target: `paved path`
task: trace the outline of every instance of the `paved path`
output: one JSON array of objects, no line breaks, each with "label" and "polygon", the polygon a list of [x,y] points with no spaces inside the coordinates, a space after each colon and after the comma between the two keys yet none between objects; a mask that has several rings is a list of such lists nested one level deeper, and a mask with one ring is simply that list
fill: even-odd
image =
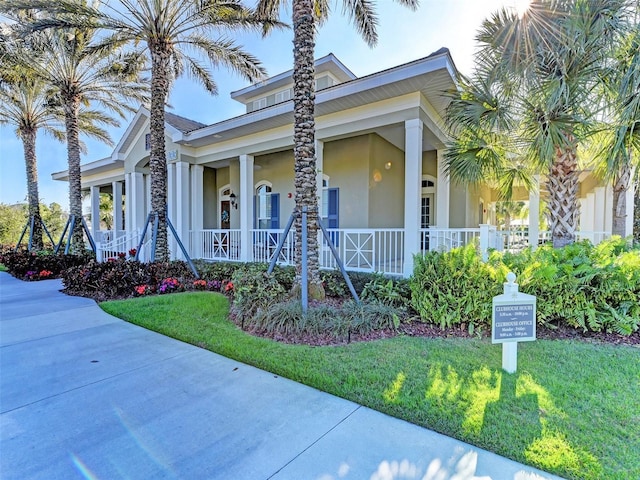
[{"label": "paved path", "polygon": [[495,479],[534,480],[558,478],[447,437],[207,351],[134,326],[104,313],[92,300],[60,294],[60,280],[25,283],[0,272],[0,476],[3,480],[135,479],[313,480],[408,479],[432,480]]}]

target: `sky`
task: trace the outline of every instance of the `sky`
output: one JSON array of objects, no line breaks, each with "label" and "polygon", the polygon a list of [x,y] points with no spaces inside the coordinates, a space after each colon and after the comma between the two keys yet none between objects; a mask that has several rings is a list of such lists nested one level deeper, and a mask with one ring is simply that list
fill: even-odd
[{"label": "sky", "polygon": [[[334,0],[332,15],[319,31],[316,40],[316,59],[332,53],[358,77],[366,75],[427,56],[442,47],[448,48],[459,71],[467,76],[472,73],[476,33],[483,20],[501,7],[518,8],[527,4],[527,0],[420,0],[418,11],[411,11],[390,0],[379,0],[377,4],[379,41],[376,47],[370,48],[358,35],[342,12],[341,0]],[[246,80],[223,69],[214,70],[214,77],[218,85],[218,96],[211,96],[201,86],[185,77],[175,81],[169,100],[170,107],[168,111],[206,124],[210,124],[243,114],[246,110],[242,104],[230,98],[230,93],[245,87],[249,84]],[[0,203],[11,204],[25,202],[27,191],[23,149],[21,140],[16,137],[14,126],[0,125]],[[36,145],[38,168],[39,192],[42,203],[58,202],[66,212],[68,208],[68,190],[66,182],[51,180],[52,173],[66,170],[67,161],[66,146],[39,132]],[[283,30],[264,38],[251,33],[235,36],[236,40],[244,49],[260,59],[270,76],[276,75],[292,68],[293,60],[292,45],[293,34],[291,30]],[[81,164],[110,156],[114,147],[85,139],[88,152],[81,157]],[[118,143],[127,128],[131,115],[109,131],[114,145]],[[283,21],[288,21],[291,11],[283,12]]]}]

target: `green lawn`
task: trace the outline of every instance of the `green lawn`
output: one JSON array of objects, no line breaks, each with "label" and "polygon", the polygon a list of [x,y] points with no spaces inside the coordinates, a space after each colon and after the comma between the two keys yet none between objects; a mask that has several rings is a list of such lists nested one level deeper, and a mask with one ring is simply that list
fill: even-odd
[{"label": "green lawn", "polygon": [[5,272],[9,270],[2,264],[0,264],[0,270],[1,272]]},{"label": "green lawn", "polygon": [[501,347],[485,339],[431,339],[402,337],[337,347],[313,347],[283,344],[245,334],[227,319],[229,301],[219,294],[201,292],[148,297],[101,303],[103,310],[128,321],[199,346],[465,441],[513,459],[568,478],[583,479],[640,479],[640,348],[600,345],[569,341],[538,341],[519,344],[519,371],[512,376],[501,371]]}]

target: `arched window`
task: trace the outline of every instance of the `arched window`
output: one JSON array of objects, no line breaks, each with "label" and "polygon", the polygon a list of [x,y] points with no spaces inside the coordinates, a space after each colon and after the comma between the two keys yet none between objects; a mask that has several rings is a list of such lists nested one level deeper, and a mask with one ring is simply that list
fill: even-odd
[{"label": "arched window", "polygon": [[270,182],[262,181],[255,185],[255,220],[256,228],[261,229],[268,229],[279,228],[279,217],[278,213],[279,207],[278,203],[279,201],[278,195],[272,192],[272,185]]},{"label": "arched window", "polygon": [[429,226],[434,224],[435,216],[435,212],[434,208],[436,188],[436,178],[430,175],[423,175],[421,183],[421,228],[428,228]]}]

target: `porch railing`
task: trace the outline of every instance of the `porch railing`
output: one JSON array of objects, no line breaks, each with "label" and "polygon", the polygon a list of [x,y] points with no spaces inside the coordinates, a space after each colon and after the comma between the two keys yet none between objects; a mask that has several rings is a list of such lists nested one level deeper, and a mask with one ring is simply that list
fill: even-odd
[{"label": "porch railing", "polygon": [[468,244],[480,237],[480,228],[443,228],[431,227],[429,228],[420,230],[420,249],[422,253],[432,251],[447,252],[454,248],[460,247]]},{"label": "porch railing", "polygon": [[[107,242],[96,243],[96,256],[98,261],[106,261],[110,259],[116,259],[121,257],[130,258],[130,253],[132,249],[137,249],[141,232],[135,231],[133,232],[119,231],[119,235],[112,240]],[[148,235],[141,247],[138,256],[140,261],[150,261],[150,236]]]},{"label": "porch railing", "polygon": [[192,258],[198,258],[215,261],[240,261],[240,229],[206,229],[208,230],[189,231],[189,253]]},{"label": "porch railing", "polygon": [[[399,275],[403,274],[404,248],[404,229],[329,229],[329,233],[343,263],[346,269],[354,271],[379,272],[386,274]],[[337,268],[336,262],[325,240],[323,239],[320,262],[322,268]]]},{"label": "porch railing", "polygon": [[[278,229],[252,229],[253,243],[253,260],[257,262],[263,262],[267,263],[271,262],[284,233],[284,230]],[[283,247],[277,259],[277,263],[283,265],[294,265],[294,259],[295,237],[295,232],[292,228],[289,232],[284,242]]]}]

